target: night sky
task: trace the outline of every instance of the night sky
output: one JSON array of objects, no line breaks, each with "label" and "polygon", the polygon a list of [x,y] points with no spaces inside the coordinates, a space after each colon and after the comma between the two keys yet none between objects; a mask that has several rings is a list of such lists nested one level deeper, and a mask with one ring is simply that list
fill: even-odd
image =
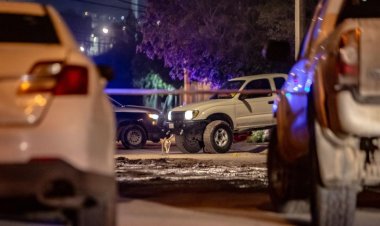
[{"label": "night sky", "polygon": [[[108,1],[100,0],[24,0],[22,1],[37,2],[53,5],[57,10],[62,11],[73,10],[79,12],[89,11],[104,14],[109,14],[115,16],[121,16],[126,15],[131,6],[132,5],[125,2],[132,2],[132,0],[106,0]],[[143,0],[139,0],[139,5],[145,5]],[[102,4],[111,6],[113,7],[102,6]],[[92,2],[96,4],[86,3],[87,2]],[[101,5],[97,5],[96,3],[101,4]]]}]

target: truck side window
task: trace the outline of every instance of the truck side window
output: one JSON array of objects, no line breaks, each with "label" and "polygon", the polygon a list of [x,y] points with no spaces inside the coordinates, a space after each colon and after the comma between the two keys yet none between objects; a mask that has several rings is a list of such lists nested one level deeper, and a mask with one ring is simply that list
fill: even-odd
[{"label": "truck side window", "polygon": [[276,89],[277,90],[281,89],[285,81],[285,79],[281,77],[276,77],[278,78],[274,78],[274,81]]},{"label": "truck side window", "polygon": [[[244,89],[245,90],[261,90],[259,91],[268,90],[269,92],[273,91],[271,89],[270,83],[268,79],[257,79],[259,80],[254,80],[248,83]],[[247,94],[246,98],[250,99],[251,98],[267,97],[272,96],[272,93],[255,93],[251,94]]]}]

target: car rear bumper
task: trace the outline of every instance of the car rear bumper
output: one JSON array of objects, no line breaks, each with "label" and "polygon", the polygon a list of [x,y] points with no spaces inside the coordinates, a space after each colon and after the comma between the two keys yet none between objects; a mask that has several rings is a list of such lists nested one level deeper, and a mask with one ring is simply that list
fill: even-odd
[{"label": "car rear bumper", "polygon": [[342,91],[337,94],[337,111],[336,113],[338,117],[340,126],[343,131],[349,134],[353,134],[357,136],[364,137],[373,137],[380,136],[380,97],[378,103],[363,103],[356,101],[354,96],[351,92],[347,90],[348,91]]},{"label": "car rear bumper", "polygon": [[29,211],[27,210],[45,209],[78,208],[96,204],[97,200],[102,200],[111,198],[115,196],[116,187],[114,177],[112,176],[86,172],[81,171],[73,167],[64,161],[52,159],[41,159],[37,160],[33,160],[27,163],[17,164],[0,164],[0,179],[1,183],[0,190],[0,213]]}]

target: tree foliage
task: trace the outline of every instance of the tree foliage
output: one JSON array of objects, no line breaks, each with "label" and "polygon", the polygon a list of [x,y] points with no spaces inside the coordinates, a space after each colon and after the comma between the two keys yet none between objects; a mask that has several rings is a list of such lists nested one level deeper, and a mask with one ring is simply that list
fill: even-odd
[{"label": "tree foliage", "polygon": [[204,0],[200,1],[190,0],[148,0],[149,7],[146,12],[145,16],[140,19],[138,28],[142,35],[142,39],[137,50],[144,53],[151,59],[157,58],[163,60],[166,67],[170,67],[170,77],[182,79],[184,68],[189,71],[190,79],[194,81],[208,81],[214,84],[219,84],[227,79],[245,74],[275,71],[280,72],[285,69],[275,68],[263,60],[260,53],[263,46],[268,38],[292,40],[293,24],[293,0],[274,0],[270,1],[254,0]]}]

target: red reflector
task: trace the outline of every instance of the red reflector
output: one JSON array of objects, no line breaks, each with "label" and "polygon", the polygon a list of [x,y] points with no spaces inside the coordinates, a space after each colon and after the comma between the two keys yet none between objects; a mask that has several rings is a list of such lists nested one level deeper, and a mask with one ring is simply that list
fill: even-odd
[{"label": "red reflector", "polygon": [[359,72],[358,65],[351,65],[343,64],[343,62],[340,66],[340,71],[342,75],[351,76],[358,76],[359,74]]},{"label": "red reflector", "polygon": [[54,90],[54,94],[57,95],[62,95],[87,94],[88,88],[88,72],[87,68],[79,66],[65,66],[58,78],[57,84]]}]

